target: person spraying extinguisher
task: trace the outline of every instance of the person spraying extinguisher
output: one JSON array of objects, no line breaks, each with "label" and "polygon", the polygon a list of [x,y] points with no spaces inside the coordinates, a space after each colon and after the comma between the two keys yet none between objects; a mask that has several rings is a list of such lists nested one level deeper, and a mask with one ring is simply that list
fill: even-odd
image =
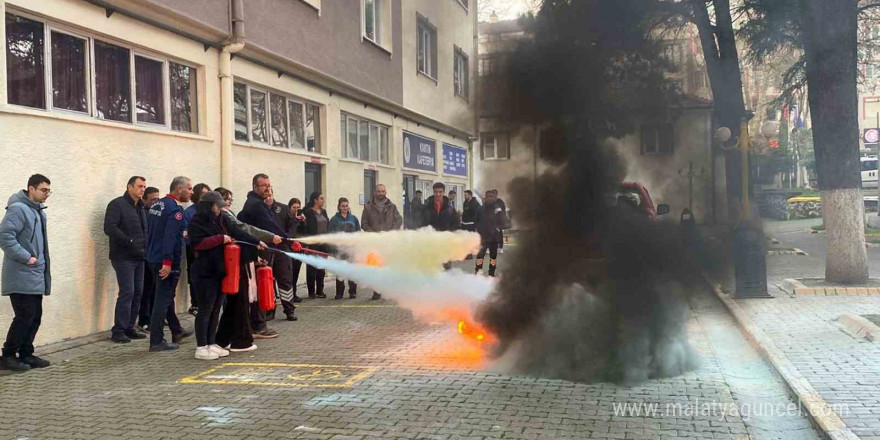
[{"label": "person spraying extinguisher", "polygon": [[216,344],[216,337],[223,295],[221,285],[224,278],[227,274],[224,247],[232,244],[236,241],[247,243],[265,249],[266,245],[240,228],[229,222],[221,214],[221,210],[228,205],[219,193],[213,191],[204,194],[196,206],[196,213],[188,226],[188,235],[195,254],[195,261],[193,265],[193,282],[200,308],[195,327],[197,344],[195,358],[202,360],[214,360],[229,355],[229,351]]}]

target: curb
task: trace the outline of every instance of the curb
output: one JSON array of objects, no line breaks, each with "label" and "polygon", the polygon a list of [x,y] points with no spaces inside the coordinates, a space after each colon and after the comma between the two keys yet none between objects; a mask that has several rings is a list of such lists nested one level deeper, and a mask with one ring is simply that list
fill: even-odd
[{"label": "curb", "polygon": [[875,295],[880,294],[880,288],[876,287],[852,287],[836,286],[813,288],[808,287],[797,279],[786,279],[785,282],[793,294],[797,296],[812,295],[822,296],[843,295]]},{"label": "curb", "polygon": [[772,341],[761,328],[754,324],[739,304],[723,292],[707,275],[703,274],[704,279],[716,295],[725,305],[737,321],[738,325],[755,347],[771,364],[804,409],[814,426],[820,430],[824,438],[831,440],[859,440],[858,436],[853,433],[833,410],[831,406],[799,372],[782,351],[778,349]]},{"label": "curb", "polygon": [[798,248],[790,248],[792,249],[778,250],[770,250],[766,251],[766,255],[796,255],[805,256],[810,255],[802,250]]}]

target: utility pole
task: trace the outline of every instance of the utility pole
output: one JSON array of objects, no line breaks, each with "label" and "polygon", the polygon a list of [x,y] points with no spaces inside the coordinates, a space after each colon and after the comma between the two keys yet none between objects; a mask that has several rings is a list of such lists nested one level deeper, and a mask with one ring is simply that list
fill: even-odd
[{"label": "utility pole", "polygon": [[689,161],[687,173],[683,170],[679,170],[679,175],[682,177],[686,177],[689,179],[688,194],[689,197],[688,202],[688,208],[691,213],[693,213],[693,185],[695,177],[701,177],[705,174],[705,170],[702,166],[699,172],[694,172],[693,161]]}]

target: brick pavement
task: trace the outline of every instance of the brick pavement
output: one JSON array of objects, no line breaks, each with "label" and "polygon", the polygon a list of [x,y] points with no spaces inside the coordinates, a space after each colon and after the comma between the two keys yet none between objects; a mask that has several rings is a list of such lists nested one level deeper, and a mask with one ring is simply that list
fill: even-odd
[{"label": "brick pavement", "polygon": [[[880,345],[852,338],[837,327],[833,319],[845,313],[863,314],[880,313],[880,295],[795,296],[782,290],[783,280],[787,278],[822,277],[824,272],[825,238],[824,234],[811,234],[803,230],[782,230],[778,224],[770,228],[775,231],[770,234],[784,244],[808,251],[809,256],[787,255],[767,256],[768,282],[773,299],[736,300],[754,323],[758,325],[830,405],[838,405],[838,414],[852,431],[862,439],[880,440]],[[870,270],[873,276],[880,276],[880,249],[868,248]],[[725,292],[731,292],[731,280],[723,283]]]},{"label": "brick pavement", "polygon": [[[497,438],[551,439],[580,438],[690,438],[745,439],[748,427],[738,416],[720,422],[715,414],[678,415],[673,417],[615,416],[612,403],[635,402],[661,404],[699,401],[733,402],[732,393],[700,321],[691,313],[688,330],[692,344],[703,360],[699,369],[680,376],[627,387],[608,384],[578,384],[566,381],[500,374],[482,370],[479,360],[462,348],[460,337],[450,325],[428,325],[413,320],[409,312],[393,306],[360,299],[342,303],[361,307],[331,307],[340,304],[331,300],[313,300],[300,310],[300,322],[271,322],[282,336],[270,341],[256,341],[261,348],[254,353],[234,355],[218,363],[192,359],[193,342],[189,339],[178,352],[148,354],[142,341],[120,346],[104,341],[48,355],[55,365],[49,369],[0,376],[0,438],[59,439],[141,438],[234,439],[281,438],[328,439],[442,439]],[[375,367],[368,375],[346,387],[186,384],[177,382],[227,362],[333,365]]]}]

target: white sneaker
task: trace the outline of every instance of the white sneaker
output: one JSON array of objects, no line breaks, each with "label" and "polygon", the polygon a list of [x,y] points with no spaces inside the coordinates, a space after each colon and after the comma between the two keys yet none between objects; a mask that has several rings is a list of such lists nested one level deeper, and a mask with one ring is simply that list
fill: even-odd
[{"label": "white sneaker", "polygon": [[238,348],[230,348],[230,350],[228,351],[235,352],[246,352],[255,351],[258,347],[254,344],[253,343],[250,347],[237,349]]},{"label": "white sneaker", "polygon": [[208,345],[209,350],[214,353],[218,355],[220,357],[224,357],[229,356],[230,352],[225,349],[219,346],[219,345],[214,344],[209,346]]},{"label": "white sneaker", "polygon": [[195,354],[195,359],[204,360],[214,360],[219,359],[220,356],[212,351],[210,349],[208,346],[197,347]]}]

